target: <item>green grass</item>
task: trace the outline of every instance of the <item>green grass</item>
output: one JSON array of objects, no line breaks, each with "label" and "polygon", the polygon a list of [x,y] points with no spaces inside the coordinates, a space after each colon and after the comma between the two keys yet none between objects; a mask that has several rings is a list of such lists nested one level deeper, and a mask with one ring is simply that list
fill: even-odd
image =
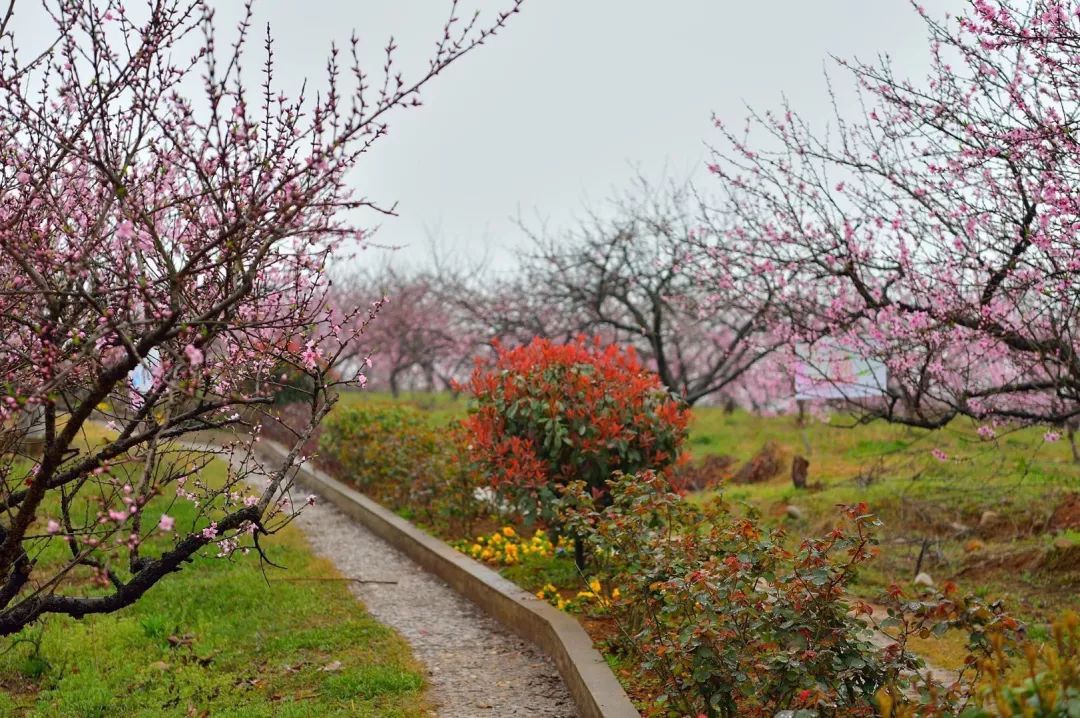
[{"label": "green grass", "polygon": [[[813,420],[801,428],[793,417],[757,416],[741,410],[728,414],[716,407],[695,407],[687,446],[694,461],[712,455],[732,456],[738,464],[749,459],[769,441],[779,446],[787,464],[794,453],[806,456],[810,462],[810,482],[818,485],[814,492],[796,491],[786,474],[754,486],[726,486],[728,498],[765,508],[790,502],[806,504],[812,517],[828,518],[836,504],[868,501],[883,511],[883,518],[907,523],[912,512],[925,513],[929,505],[942,524],[977,521],[983,511],[990,509],[1024,514],[1024,520],[1042,520],[1062,492],[1080,491],[1080,467],[1072,462],[1067,442],[1046,443],[1041,428],[999,429],[999,438],[989,442],[979,439],[973,422],[957,420],[944,429],[929,431],[876,422],[861,424],[844,415],[833,415],[828,422]],[[353,392],[342,395],[344,405],[402,403],[425,410],[433,424],[441,426],[466,415],[468,399],[443,393],[406,392],[395,398],[380,392]],[[946,452],[948,459],[941,462],[932,456],[934,448]]]},{"label": "green grass", "polygon": [[529,592],[536,592],[549,583],[561,589],[580,590],[587,587],[572,558],[565,555],[550,557],[527,557],[519,564],[501,568],[500,573]]},{"label": "green grass", "polygon": [[[862,574],[858,590],[868,597],[876,596],[890,583],[910,584],[923,539],[929,539],[931,549],[922,566],[938,581],[957,580],[962,589],[993,598],[1004,598],[1011,611],[1034,620],[1046,619],[1065,606],[1080,608],[1080,565],[1058,564],[1046,571],[1040,562],[1061,532],[1046,533],[1047,520],[1069,493],[1080,491],[1080,467],[1073,463],[1067,440],[1050,443],[1043,440],[1044,428],[999,429],[996,440],[982,441],[972,421],[958,420],[937,431],[914,429],[882,422],[860,423],[841,413],[800,427],[791,416],[757,416],[741,410],[728,414],[715,407],[695,407],[687,446],[695,462],[711,455],[733,456],[737,468],[770,441],[778,445],[784,464],[779,476],[753,485],[724,484],[725,498],[761,513],[767,522],[784,525],[794,538],[828,530],[838,518],[837,505],[864,502],[883,520],[881,558]],[[362,392],[343,396],[343,402],[404,403],[427,410],[434,424],[441,425],[466,415],[468,400],[443,394],[406,393],[395,399],[386,394]],[[811,490],[794,489],[789,476],[790,458],[796,454],[809,458]],[[558,567],[517,567],[511,578],[532,589],[542,577],[559,578]],[[1003,519],[992,530],[978,527],[985,511],[997,512]],[[970,553],[964,545],[975,534],[986,546]],[[803,516],[797,521],[786,516],[786,507],[795,504]],[[945,462],[932,456],[934,448],[947,453]]]},{"label": "green grass", "polygon": [[[771,440],[785,457],[783,473],[765,482],[751,485],[727,484],[721,489],[727,499],[755,508],[770,522],[784,525],[794,538],[825,531],[837,520],[836,505],[865,502],[882,520],[880,557],[861,572],[854,590],[868,598],[876,598],[891,582],[910,587],[924,539],[930,542],[921,567],[939,583],[953,579],[963,590],[991,600],[1002,599],[1007,609],[1022,619],[1036,623],[1049,620],[1065,608],[1080,609],[1080,562],[1061,561],[1052,551],[1054,536],[1069,538],[1073,532],[1052,529],[1048,521],[1069,493],[1080,491],[1080,466],[1074,464],[1066,440],[1047,444],[1041,428],[999,429],[995,441],[981,441],[972,422],[959,420],[936,432],[880,423],[858,424],[841,415],[800,428],[793,417],[758,417],[743,412],[727,415],[713,408],[696,409],[689,439],[695,458],[710,454],[731,455],[741,464]],[[787,470],[794,453],[809,457],[811,490],[795,490]],[[929,657],[940,665],[948,666],[961,653],[938,641]],[[980,518],[989,510],[1000,517],[990,526],[980,526]],[[799,507],[803,518],[795,520],[785,514],[788,505]],[[936,448],[949,456],[941,462],[930,453]]]},{"label": "green grass", "polygon": [[[240,718],[361,716],[399,718],[428,715],[422,668],[412,658],[405,641],[369,616],[330,563],[313,555],[299,531],[289,527],[266,542],[269,559],[288,570],[267,568],[268,584],[254,555],[225,559],[214,558],[211,551],[151,589],[138,603],[117,613],[76,620],[53,615],[13,637],[0,640],[0,716],[59,718],[205,716]],[[192,524],[193,511],[179,502],[170,509],[180,527]],[[150,545],[150,552],[163,546],[161,538]],[[222,468],[212,464],[209,479]]]},{"label": "green grass", "polygon": [[[1000,429],[997,440],[987,442],[979,438],[972,422],[957,419],[944,429],[933,431],[908,428],[879,421],[860,425],[844,415],[833,415],[828,422],[811,420],[806,427],[799,427],[792,416],[756,416],[743,411],[727,414],[713,407],[695,408],[690,437],[690,449],[695,456],[718,454],[746,460],[766,442],[773,441],[790,453],[806,455],[811,459],[812,479],[832,483],[849,479],[883,460],[887,462],[888,474],[894,477],[919,476],[937,479],[990,479],[1020,483],[1048,483],[1080,486],[1080,468],[1073,464],[1067,442],[1046,443],[1042,438],[1044,430],[1036,427],[1014,430]],[[931,456],[934,448],[945,451],[950,458],[942,463]]]},{"label": "green grass", "polygon": [[[936,535],[952,532],[954,524],[976,525],[985,510],[1005,514],[1018,533],[1044,522],[1066,493],[1080,490],[1080,467],[1073,463],[1066,442],[1047,443],[1042,439],[1043,429],[1033,428],[1009,431],[990,443],[979,439],[972,424],[958,421],[939,431],[910,429],[881,422],[860,425],[841,415],[800,428],[792,417],[758,417],[743,412],[727,415],[708,407],[695,410],[689,446],[695,459],[712,454],[732,456],[741,464],[770,441],[776,444],[784,457],[785,472],[771,480],[755,485],[727,485],[724,490],[729,499],[750,503],[765,511],[793,502],[806,510],[809,523],[817,525],[834,516],[834,505],[867,502],[887,523]],[[809,480],[815,490],[795,490],[786,471],[792,455],[805,455],[810,461]],[[934,448],[945,452],[948,458],[943,462],[931,455]]]},{"label": "green grass", "polygon": [[[1067,441],[1045,442],[1043,428],[997,428],[998,437],[987,442],[978,436],[976,423],[960,419],[934,432],[878,422],[861,423],[841,413],[800,426],[792,416],[757,416],[741,410],[729,414],[716,407],[694,408],[687,448],[694,462],[712,455],[733,457],[736,469],[771,441],[780,449],[783,470],[763,483],[742,485],[726,482],[720,488],[726,499],[761,515],[766,523],[784,526],[792,542],[827,531],[838,521],[837,505],[865,502],[882,521],[880,555],[858,575],[852,590],[864,598],[877,599],[892,582],[910,588],[924,539],[929,542],[921,567],[940,584],[949,579],[988,602],[1002,599],[1005,608],[1037,631],[1064,609],[1080,609],[1080,529],[1051,528],[1048,520],[1070,493],[1080,492],[1080,466],[1074,464]],[[403,394],[395,399],[386,394],[364,392],[344,395],[344,403],[404,403],[427,411],[434,426],[465,417],[469,401],[444,394]],[[530,591],[549,582],[569,592],[582,586],[571,561],[560,556],[501,569],[504,575]],[[917,641],[917,649],[936,665],[956,669],[965,656],[963,637],[951,634],[944,640]],[[809,489],[795,489],[790,478],[791,457],[797,454],[810,459]],[[980,518],[989,510],[1001,518],[989,527],[980,526]],[[802,518],[791,518],[786,510],[796,505]],[[935,448],[948,456],[943,462],[933,455]],[[1061,549],[1065,539],[1075,547]]]}]

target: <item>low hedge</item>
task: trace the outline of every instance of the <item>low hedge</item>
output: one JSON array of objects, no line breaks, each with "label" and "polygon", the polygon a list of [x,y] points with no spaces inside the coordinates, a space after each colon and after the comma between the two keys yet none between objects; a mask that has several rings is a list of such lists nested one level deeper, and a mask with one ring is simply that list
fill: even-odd
[{"label": "low hedge", "polygon": [[442,532],[468,533],[484,511],[484,504],[475,496],[480,483],[463,458],[456,432],[446,427],[435,427],[417,410],[402,406],[367,405],[347,407],[338,406],[324,422],[319,440],[319,450],[322,461],[365,493],[409,518]]}]

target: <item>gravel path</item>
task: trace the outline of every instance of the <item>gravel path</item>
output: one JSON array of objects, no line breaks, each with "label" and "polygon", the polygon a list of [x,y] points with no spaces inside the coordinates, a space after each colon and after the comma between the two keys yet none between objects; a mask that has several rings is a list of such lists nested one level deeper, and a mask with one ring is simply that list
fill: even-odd
[{"label": "gravel path", "polygon": [[531,644],[517,638],[452,589],[327,502],[317,501],[315,506],[305,508],[296,521],[316,553],[331,560],[343,576],[371,581],[397,581],[393,584],[351,583],[351,589],[376,619],[399,632],[411,644],[415,656],[427,667],[430,692],[440,718],[497,718],[523,716],[531,718],[571,718],[576,716],[575,707],[552,661]]}]

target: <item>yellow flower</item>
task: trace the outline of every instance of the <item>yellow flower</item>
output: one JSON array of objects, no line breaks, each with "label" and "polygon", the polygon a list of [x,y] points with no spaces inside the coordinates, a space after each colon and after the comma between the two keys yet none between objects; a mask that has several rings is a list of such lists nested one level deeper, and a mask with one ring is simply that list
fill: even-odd
[{"label": "yellow flower", "polygon": [[589,586],[592,593],[597,594],[601,593],[601,585],[598,579],[594,577],[594,578],[589,581]]},{"label": "yellow flower", "polygon": [[617,587],[613,589],[611,594],[613,599],[618,599],[621,597],[621,593],[619,589]]},{"label": "yellow flower", "polygon": [[515,536],[515,530],[510,526],[505,526],[502,530],[502,535],[508,538]]}]

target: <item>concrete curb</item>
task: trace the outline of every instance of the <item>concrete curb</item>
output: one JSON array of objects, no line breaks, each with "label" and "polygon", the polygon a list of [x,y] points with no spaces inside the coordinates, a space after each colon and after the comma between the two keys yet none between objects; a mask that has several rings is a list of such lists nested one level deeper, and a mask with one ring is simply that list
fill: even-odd
[{"label": "concrete curb", "polygon": [[[301,482],[431,573],[437,576],[520,637],[538,646],[552,658],[574,701],[582,718],[641,718],[624,690],[577,620],[527,592],[489,568],[475,561],[319,469],[305,465],[299,468]],[[281,447],[263,438],[261,446],[283,458],[287,452]]]}]

